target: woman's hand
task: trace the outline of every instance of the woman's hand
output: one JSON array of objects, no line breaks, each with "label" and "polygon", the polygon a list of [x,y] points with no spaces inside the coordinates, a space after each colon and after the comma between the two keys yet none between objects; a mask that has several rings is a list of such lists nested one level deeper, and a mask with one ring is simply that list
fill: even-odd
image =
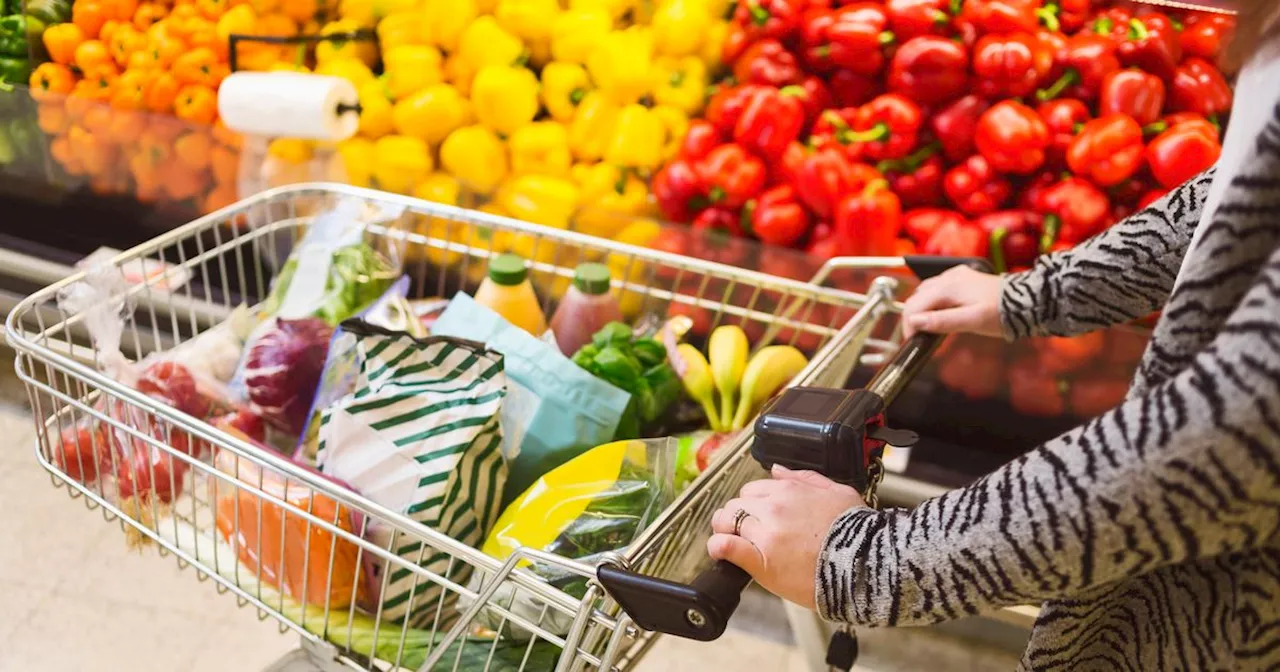
[{"label": "woman's hand", "polygon": [[923,282],[905,303],[903,315],[904,336],[909,337],[916,332],[945,333],[965,332],[998,337],[1003,336],[999,314],[999,304],[1002,280],[999,276],[980,272],[965,266],[958,266]]},{"label": "woman's hand", "polygon": [[[865,506],[863,499],[854,488],[836,483],[813,471],[794,471],[775,465],[772,471],[773,479],[750,482],[743,487],[739,498],[729,501],[711,517],[714,534],[708,541],[708,551],[713,558],[727,560],[747,571],[759,584],[774,594],[806,608],[814,609],[817,563],[827,533],[837,517],[851,508]],[[734,535],[734,519],[739,508],[749,514],[740,523],[740,536]]]}]

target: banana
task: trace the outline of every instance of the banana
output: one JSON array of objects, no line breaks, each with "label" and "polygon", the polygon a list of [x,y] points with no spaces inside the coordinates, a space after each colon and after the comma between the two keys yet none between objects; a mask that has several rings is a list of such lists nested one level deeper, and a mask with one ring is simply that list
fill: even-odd
[{"label": "banana", "polygon": [[720,394],[721,409],[720,416],[720,425],[727,428],[732,422],[734,411],[736,394],[746,367],[749,348],[748,340],[743,330],[735,325],[726,325],[717,328],[710,336],[708,344],[708,354],[714,382]]},{"label": "banana", "polygon": [[678,355],[683,361],[685,369],[682,381],[685,390],[690,398],[700,403],[708,418],[711,427],[713,431],[719,432],[724,430],[714,403],[714,390],[711,370],[707,360],[697,348],[687,343],[682,343],[677,348]]},{"label": "banana", "polygon": [[806,358],[797,348],[790,346],[776,345],[763,348],[752,357],[742,377],[741,388],[741,398],[731,424],[733,430],[739,430],[744,428],[754,413],[758,409],[791,379],[801,371],[808,363]]}]

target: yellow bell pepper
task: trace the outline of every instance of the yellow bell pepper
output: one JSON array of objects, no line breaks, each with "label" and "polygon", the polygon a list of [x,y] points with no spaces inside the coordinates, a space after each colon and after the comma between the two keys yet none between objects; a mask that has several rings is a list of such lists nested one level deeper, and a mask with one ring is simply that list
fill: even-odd
[{"label": "yellow bell pepper", "polygon": [[[618,242],[647,248],[661,233],[661,227],[656,221],[646,218],[633,219],[611,238]],[[637,263],[627,255],[609,255],[608,265],[614,278],[645,287],[651,281],[649,265],[643,262]],[[646,297],[644,292],[627,289],[618,294],[619,306],[623,316],[629,320],[637,317],[644,306]]]},{"label": "yellow bell pepper", "polygon": [[555,61],[547,64],[542,70],[540,94],[544,105],[552,119],[564,123],[571,122],[578,106],[590,90],[590,80],[584,68],[579,64]]},{"label": "yellow bell pepper", "polygon": [[455,88],[448,84],[440,83],[431,85],[398,101],[393,108],[392,117],[396,132],[407,136],[421,138],[433,146],[437,145],[456,129],[462,127],[467,121],[467,102]]},{"label": "yellow bell pepper", "polygon": [[558,0],[499,0],[494,12],[495,17],[502,28],[528,43],[546,40],[550,38],[552,22],[561,11]]},{"label": "yellow bell pepper", "polygon": [[477,119],[483,124],[504,136],[510,136],[515,130],[531,122],[540,109],[538,94],[538,81],[533,72],[522,66],[491,65],[483,68],[477,73],[471,88],[471,97]]},{"label": "yellow bell pepper", "polygon": [[375,80],[365,83],[359,90],[359,98],[361,109],[359,120],[359,133],[364,137],[375,140],[392,132],[394,128],[392,103],[387,97],[386,90],[382,83]]},{"label": "yellow bell pepper", "polygon": [[492,130],[480,125],[474,125],[457,129],[446,138],[440,147],[440,159],[444,168],[459,179],[465,187],[476,190],[480,194],[492,194],[508,173],[506,147]]},{"label": "yellow bell pepper", "polygon": [[354,186],[367,187],[372,186],[372,181],[375,158],[375,146],[372,140],[357,137],[348,139],[339,143],[333,158],[339,159],[345,176],[342,180]]},{"label": "yellow bell pepper", "polygon": [[[354,58],[371,67],[377,62],[378,52],[377,46],[372,39],[358,40],[340,40],[321,41],[316,44],[315,51],[316,63],[322,64],[338,58]],[[357,21],[350,19],[342,19],[327,23],[320,31],[321,36],[337,35],[356,32],[364,28]]]},{"label": "yellow bell pepper", "polygon": [[[523,175],[514,179],[502,190],[499,205],[511,215],[521,220],[562,229],[566,229],[577,205],[579,197],[579,188],[567,178],[541,175]],[[545,241],[544,246],[551,247]]]},{"label": "yellow bell pepper", "polygon": [[361,61],[351,57],[340,57],[319,65],[315,70],[315,74],[337,77],[350,81],[357,90],[376,79],[374,75],[368,66]]},{"label": "yellow bell pepper", "polygon": [[511,168],[514,175],[534,174],[561,177],[567,177],[572,163],[567,130],[564,125],[554,121],[543,121],[524,126],[514,132],[509,139],[509,146],[511,154]]},{"label": "yellow bell pepper", "polygon": [[550,37],[552,57],[557,61],[585,64],[589,56],[612,29],[612,18],[601,8],[591,10],[572,10],[561,13],[552,21]]},{"label": "yellow bell pepper", "polygon": [[598,91],[587,92],[578,106],[569,129],[570,148],[576,159],[586,161],[598,160],[603,156],[617,125],[621,108]]},{"label": "yellow bell pepper", "polygon": [[268,144],[267,151],[268,155],[289,164],[303,164],[313,159],[313,146],[310,141],[293,138],[278,138],[273,140]]},{"label": "yellow bell pepper", "polygon": [[416,5],[418,0],[339,0],[339,14],[342,18],[353,20],[362,27],[374,27],[381,19],[392,14],[410,9]]},{"label": "yellow bell pepper", "polygon": [[446,59],[443,68],[445,79],[456,87],[463,96],[469,97],[472,83],[476,72],[467,60],[455,53]]},{"label": "yellow bell pepper", "polygon": [[432,84],[440,83],[443,79],[442,58],[440,51],[435,47],[424,45],[401,45],[388,50],[384,55],[384,75],[388,93],[393,100],[399,100]]},{"label": "yellow bell pepper", "polygon": [[377,182],[378,188],[396,193],[407,194],[433,170],[433,163],[429,147],[423,140],[400,135],[389,135],[381,138],[375,142],[373,176]]},{"label": "yellow bell pepper", "polygon": [[449,205],[459,205],[459,200],[461,188],[459,181],[456,177],[442,172],[433,172],[415,187],[412,193],[414,197],[433,202]]},{"label": "yellow bell pepper", "polygon": [[669,106],[659,105],[652,108],[652,113],[663,123],[665,134],[665,140],[662,152],[662,157],[664,162],[668,161],[678,153],[689,126],[689,116],[683,111]]},{"label": "yellow bell pepper", "polygon": [[598,163],[588,166],[580,164],[573,169],[574,178],[581,188],[581,207],[575,219],[575,230],[600,237],[612,238],[647,209],[649,192],[645,183],[630,170],[607,163]]},{"label": "yellow bell pepper", "polygon": [[666,142],[666,128],[662,120],[649,109],[639,104],[631,104],[624,107],[620,112],[615,130],[611,137],[604,155],[604,160],[614,165],[648,171],[657,168],[662,160],[663,149]]},{"label": "yellow bell pepper", "polygon": [[426,0],[420,12],[423,19],[424,36],[430,44],[434,44],[451,53],[458,49],[460,39],[466,29],[480,14],[475,0]]},{"label": "yellow bell pepper", "polygon": [[698,53],[713,21],[704,0],[664,0],[655,11],[652,23],[655,41],[655,52],[662,55],[675,56],[684,56]]},{"label": "yellow bell pepper", "polygon": [[701,110],[705,103],[708,82],[706,66],[698,57],[689,56],[680,58],[668,57],[659,58],[655,63],[656,76],[653,97],[658,104],[670,106],[681,110],[690,115],[695,114]]},{"label": "yellow bell pepper", "polygon": [[473,72],[477,72],[484,67],[490,65],[510,65],[517,64],[527,57],[525,46],[520,39],[502,28],[493,16],[481,16],[466,27],[461,36],[458,45],[458,55],[470,65]]},{"label": "yellow bell pepper", "polygon": [[528,42],[528,64],[536,68],[540,68],[552,61],[551,42],[549,38],[545,38],[538,40]]},{"label": "yellow bell pepper", "polygon": [[587,70],[601,91],[619,104],[623,105],[636,102],[651,91],[653,83],[652,61],[653,57],[653,45],[652,32],[647,28],[635,26],[622,31],[614,31],[604,38],[587,60]]},{"label": "yellow bell pepper", "polygon": [[569,0],[569,10],[604,10],[613,21],[618,21],[626,14],[634,9],[639,2],[648,0]]},{"label": "yellow bell pepper", "polygon": [[425,38],[424,18],[421,12],[415,11],[407,11],[390,15],[381,20],[376,27],[380,47],[384,53],[403,45],[419,45],[430,44]]},{"label": "yellow bell pepper", "polygon": [[708,30],[706,38],[698,55],[702,60],[709,70],[715,70],[723,64],[723,46],[727,38],[730,28],[730,22],[722,20],[712,22]]}]

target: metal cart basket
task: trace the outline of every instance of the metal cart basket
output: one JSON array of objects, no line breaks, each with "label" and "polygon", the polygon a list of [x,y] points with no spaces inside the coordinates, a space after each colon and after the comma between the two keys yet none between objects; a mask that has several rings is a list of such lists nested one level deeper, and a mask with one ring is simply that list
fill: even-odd
[{"label": "metal cart basket", "polygon": [[[6,324],[8,340],[17,352],[16,370],[27,387],[38,430],[37,458],[58,485],[139,540],[154,545],[240,601],[299,633],[305,642],[350,669],[557,670],[627,670],[643,656],[655,635],[638,628],[596,580],[596,566],[527,549],[502,562],[370,501],[275,454],[264,451],[101,374],[102,355],[87,336],[85,314],[65,314],[58,306],[58,291],[85,278],[82,273],[35,293],[11,311]],[[378,245],[395,249],[413,283],[411,296],[443,296],[476,289],[489,256],[511,249],[530,259],[531,277],[548,308],[567,287],[576,263],[595,259],[613,268],[614,291],[629,314],[665,314],[672,304],[696,311],[705,328],[740,323],[759,347],[766,340],[819,346],[793,385],[842,386],[865,348],[885,350],[893,344],[872,337],[881,317],[895,311],[892,280],[878,279],[867,294],[852,293],[462,209],[347,186],[307,184],[268,191],[172,231],[118,256],[112,263],[123,270],[164,261],[167,270],[127,289],[128,315],[121,349],[134,359],[177,346],[218,323],[238,304],[256,305],[269,294],[273,274],[316,216],[342,198],[356,197],[384,206],[403,206],[407,213],[398,226],[368,226],[366,236]],[[393,574],[416,576],[413,599],[430,600],[431,624],[417,629],[357,610],[353,600],[338,607],[328,596],[335,565],[304,570],[309,577],[328,577],[314,586],[308,580],[299,601],[285,597],[257,570],[242,565],[226,539],[239,539],[239,530],[218,531],[215,506],[226,498],[256,502],[260,526],[264,514],[304,526],[307,559],[313,544],[354,544],[360,554],[380,558]],[[764,475],[749,452],[750,431],[745,431],[630,547],[607,560],[611,567],[685,583],[707,564],[704,547],[712,513],[747,481]],[[58,443],[64,431],[93,422],[180,466],[136,481],[140,493],[126,506],[107,483],[121,466],[100,433],[85,438],[92,446],[69,465]],[[586,594],[576,598],[519,566],[528,559],[589,579]],[[255,479],[235,476],[250,471],[284,478],[291,493],[301,488],[313,506],[299,507]],[[314,508],[323,497],[364,522],[352,531]],[[194,456],[194,445],[206,445],[236,462],[230,474]],[[447,571],[436,573],[404,559],[406,546],[419,549],[420,557],[447,558]],[[375,544],[362,534],[372,520],[392,530],[389,543]],[[146,418],[146,423],[122,422],[124,417]]]}]

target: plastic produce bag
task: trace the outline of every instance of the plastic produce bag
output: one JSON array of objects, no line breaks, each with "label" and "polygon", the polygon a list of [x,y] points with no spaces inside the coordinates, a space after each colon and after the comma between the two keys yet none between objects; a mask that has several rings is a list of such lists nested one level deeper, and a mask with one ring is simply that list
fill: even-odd
[{"label": "plastic produce bag", "polygon": [[588,373],[560,353],[557,346],[534,337],[508,322],[495,312],[477,303],[467,294],[458,294],[432,327],[433,333],[483,342],[504,356],[510,391],[508,400],[503,409],[504,451],[510,465],[510,476],[503,499],[505,505],[544,474],[591,448],[613,440],[620,421],[629,404],[631,395]]},{"label": "plastic produce bag", "polygon": [[[308,513],[349,533],[357,534],[360,528],[352,510],[303,482],[291,480],[274,470],[264,470],[228,451],[220,451],[215,460],[218,470],[242,482],[245,488],[215,480],[210,485],[211,492],[216,492],[216,524],[221,535],[235,550],[242,565],[261,578],[264,583],[307,605],[342,609],[353,603],[368,604],[373,593],[372,572],[363,567],[361,559],[367,559],[356,544],[312,522],[299,511]],[[268,498],[275,498],[296,509],[288,508]]]},{"label": "plastic produce bag", "polygon": [[[482,548],[488,554],[503,561],[523,546],[590,563],[602,553],[625,549],[674,499],[679,444],[674,438],[617,441],[593,448],[541,477],[504,510]],[[501,587],[492,599],[499,605],[512,604],[512,610],[558,634],[566,634],[572,618],[547,608],[521,591],[514,599],[509,588]],[[562,572],[553,565],[532,563],[532,572],[578,598],[585,594],[587,578]],[[499,627],[501,618],[491,612],[485,620],[490,629]],[[478,576],[471,588],[479,588],[482,582]]]},{"label": "plastic produce bag", "polygon": [[[419,523],[475,547],[481,543],[500,511],[500,496],[508,473],[500,447],[503,433],[499,418],[508,391],[502,356],[478,343],[443,337],[417,339],[405,333],[385,330],[355,320],[341,326],[355,337],[359,370],[356,391],[324,409],[316,461],[323,473],[350,483],[368,498]],[[419,627],[430,626],[441,610],[441,587],[394,563],[379,565],[377,579],[383,583],[382,618]],[[468,576],[444,553],[435,553],[401,534],[393,539],[394,530],[371,519],[366,538],[437,575],[464,582]]]}]

